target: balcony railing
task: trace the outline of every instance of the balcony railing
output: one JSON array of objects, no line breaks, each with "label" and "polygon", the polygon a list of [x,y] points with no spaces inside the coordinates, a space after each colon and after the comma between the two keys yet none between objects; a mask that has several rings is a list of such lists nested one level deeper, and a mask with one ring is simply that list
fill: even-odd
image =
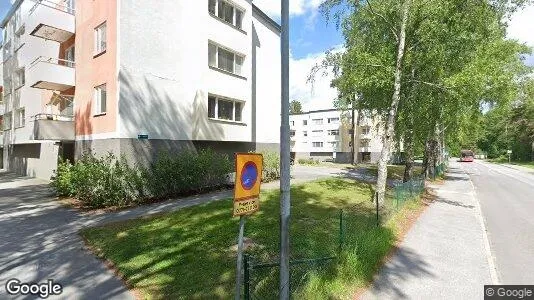
[{"label": "balcony railing", "polygon": [[40,56],[38,57],[30,63],[30,68],[31,68],[38,63],[41,62],[49,63],[59,65],[65,66],[73,68],[75,67],[75,63],[76,62],[67,60],[56,58],[47,57],[43,56]]},{"label": "balcony railing", "polygon": [[75,13],[74,8],[61,4],[46,0],[40,0],[33,5],[29,12],[29,15],[32,15],[37,8],[41,5],[49,8],[54,9],[68,13],[72,15]]},{"label": "balcony railing", "polygon": [[75,69],[74,71],[75,62],[62,59],[45,57],[41,56],[34,60],[30,65],[27,72],[27,81],[32,87],[50,90],[61,91],[67,90],[75,86]]},{"label": "balcony railing", "polygon": [[58,140],[63,141],[67,140],[70,141],[74,140],[75,136],[74,129],[74,116],[66,114],[53,114],[41,113],[34,116],[34,140]]},{"label": "balcony railing", "polygon": [[27,30],[31,35],[49,40],[53,40],[61,43],[66,41],[74,35],[75,31],[75,22],[74,9],[68,6],[55,3],[47,0],[43,0],[36,3],[30,10],[26,23]]}]

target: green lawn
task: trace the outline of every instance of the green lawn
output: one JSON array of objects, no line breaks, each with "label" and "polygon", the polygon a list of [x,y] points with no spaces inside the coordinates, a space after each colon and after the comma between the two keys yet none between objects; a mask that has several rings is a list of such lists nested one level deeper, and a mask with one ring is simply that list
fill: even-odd
[{"label": "green lawn", "polygon": [[[523,161],[511,161],[510,164],[522,166],[530,168],[534,168],[534,161],[527,162]],[[491,159],[488,161],[495,163],[504,163],[508,164],[508,160],[505,158],[500,158],[496,159]]]},{"label": "green lawn", "polygon": [[[388,173],[387,178],[390,179],[398,180],[402,180],[404,176],[404,172],[405,166],[403,165],[388,165]],[[358,169],[362,168],[366,170],[370,174],[376,177],[378,173],[377,169],[377,165],[366,164],[362,164],[354,167]],[[422,174],[422,167],[420,166],[414,166],[413,169],[413,175],[416,176]]]},{"label": "green lawn", "polygon": [[[231,218],[232,200],[228,199],[194,207],[155,217],[111,224],[104,227],[84,230],[81,234],[98,254],[112,261],[130,286],[139,291],[145,299],[231,299],[234,293],[236,254],[234,248],[238,226],[238,218]],[[312,274],[300,283],[297,298],[315,299],[336,298],[350,298],[351,293],[368,282],[395,242],[397,233],[397,224],[402,223],[402,214],[419,207],[419,201],[410,202],[398,211],[394,211],[389,197],[382,218],[389,220],[381,227],[375,227],[374,205],[370,202],[371,192],[369,185],[344,179],[333,178],[300,185],[292,186],[291,253],[293,258],[311,258],[338,255],[339,235],[339,209],[345,210],[345,244],[337,266],[328,268],[321,274]],[[255,245],[247,252],[258,260],[267,261],[275,260],[278,248],[279,190],[262,192],[260,211],[247,220],[245,234]],[[271,299],[277,289],[277,272],[267,272],[262,286],[255,286],[257,292]]]}]

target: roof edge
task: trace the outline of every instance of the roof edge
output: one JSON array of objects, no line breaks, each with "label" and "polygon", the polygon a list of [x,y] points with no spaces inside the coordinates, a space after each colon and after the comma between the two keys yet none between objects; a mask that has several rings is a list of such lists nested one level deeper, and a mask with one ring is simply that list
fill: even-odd
[{"label": "roof edge", "polygon": [[337,111],[342,112],[346,110],[336,108],[332,108],[330,109],[322,109],[318,110],[304,111],[300,113],[290,113],[290,115],[303,115],[313,113],[324,112]]},{"label": "roof edge", "polygon": [[259,8],[253,3],[252,4],[253,12],[255,12],[259,15],[266,21],[271,25],[279,32],[283,31],[282,30],[281,25],[279,24],[271,18],[266,14]]}]

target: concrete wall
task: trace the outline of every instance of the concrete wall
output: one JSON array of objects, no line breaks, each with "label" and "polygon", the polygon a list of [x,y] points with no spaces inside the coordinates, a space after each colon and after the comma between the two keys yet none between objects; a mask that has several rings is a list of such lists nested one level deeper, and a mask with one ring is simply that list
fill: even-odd
[{"label": "concrete wall", "polygon": [[44,142],[41,143],[10,145],[7,150],[8,152],[10,170],[20,175],[40,178],[49,180],[53,174],[53,172],[57,167],[59,145],[53,142]]}]

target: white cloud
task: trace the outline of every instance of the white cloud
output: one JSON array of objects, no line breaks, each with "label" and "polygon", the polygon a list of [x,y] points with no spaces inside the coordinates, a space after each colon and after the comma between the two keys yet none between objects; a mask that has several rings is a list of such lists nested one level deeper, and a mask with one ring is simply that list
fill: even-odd
[{"label": "white cloud", "polygon": [[[315,65],[322,62],[325,57],[325,53],[317,53],[315,54],[311,54],[304,58],[298,59],[290,58],[290,100],[299,100],[302,104],[304,110],[328,109],[333,107],[333,100],[337,98],[337,89],[329,87],[333,76],[329,71],[327,76],[322,76],[322,72],[318,73],[313,84],[307,82],[308,76]],[[341,50],[341,46],[337,46],[334,51]]]},{"label": "white cloud", "polygon": [[[306,13],[310,11],[315,11],[320,5],[324,0],[290,0],[289,5],[290,15],[301,15]],[[270,16],[276,18],[280,18],[281,10],[281,0],[253,0],[254,4],[260,8],[264,12]]]},{"label": "white cloud", "polygon": [[532,47],[534,47],[534,9],[534,4],[527,7],[521,11],[516,12],[512,17],[510,21],[507,33],[509,38],[516,39]]}]

